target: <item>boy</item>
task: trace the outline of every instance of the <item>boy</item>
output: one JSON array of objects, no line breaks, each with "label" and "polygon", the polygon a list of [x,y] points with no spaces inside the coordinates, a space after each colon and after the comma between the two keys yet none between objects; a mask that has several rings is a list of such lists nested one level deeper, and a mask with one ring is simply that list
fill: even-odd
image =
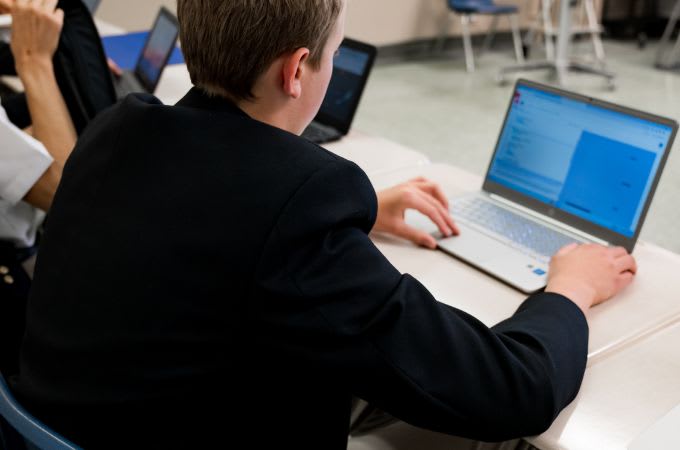
[{"label": "boy", "polygon": [[361,397],[398,418],[421,427],[477,439],[498,440],[541,433],[576,395],[585,369],[588,331],[583,311],[618,292],[631,281],[636,264],[624,250],[589,246],[564,249],[553,261],[547,292],[530,297],[513,317],[491,329],[464,313],[437,302],[419,282],[396,271],[367,237],[372,228],[409,237],[402,212],[414,206],[428,214],[445,234],[457,232],[437,188],[422,180],[376,195],[364,173],[356,166],[298,137],[319,109],[331,75],[333,57],[343,38],[345,7],[344,0],[178,0],[183,49],[195,87],[175,106],[163,106],[150,96],[132,96],[102,116],[85,132],[67,165],[40,254],[29,310],[21,373],[13,387],[37,417],[83,447],[119,447],[198,448],[233,444],[237,448],[346,448],[352,395]]}]

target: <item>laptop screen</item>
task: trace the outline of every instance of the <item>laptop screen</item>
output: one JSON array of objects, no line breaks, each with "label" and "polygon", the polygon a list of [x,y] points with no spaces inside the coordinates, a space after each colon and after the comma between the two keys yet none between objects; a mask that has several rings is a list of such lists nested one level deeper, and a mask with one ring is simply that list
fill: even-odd
[{"label": "laptop screen", "polygon": [[158,17],[154,27],[149,36],[137,65],[135,72],[143,82],[148,90],[152,93],[158,82],[163,70],[175,45],[178,34],[178,28],[176,23],[170,14],[161,12]]},{"label": "laptop screen", "polygon": [[350,127],[375,57],[375,48],[370,46],[346,39],[340,47],[339,54],[335,57],[333,73],[326,95],[315,120],[334,127],[340,131],[346,133]]},{"label": "laptop screen", "polygon": [[94,15],[98,8],[101,2],[101,0],[83,0],[83,2],[91,14]]},{"label": "laptop screen", "polygon": [[487,178],[492,181],[570,214],[632,239],[644,213],[648,198],[655,185],[656,176],[674,132],[673,127],[575,98],[524,85],[518,84]]}]

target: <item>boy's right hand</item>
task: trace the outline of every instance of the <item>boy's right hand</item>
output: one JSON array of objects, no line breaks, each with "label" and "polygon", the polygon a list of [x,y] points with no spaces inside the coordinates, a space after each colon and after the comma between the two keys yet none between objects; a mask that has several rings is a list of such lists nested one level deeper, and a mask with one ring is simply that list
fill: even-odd
[{"label": "boy's right hand", "polygon": [[609,299],[620,292],[631,283],[637,271],[637,265],[635,260],[623,247],[608,248],[600,245],[592,244],[580,245],[572,244],[560,250],[551,260],[548,282],[545,291],[561,294],[574,302],[585,312],[593,306]]}]

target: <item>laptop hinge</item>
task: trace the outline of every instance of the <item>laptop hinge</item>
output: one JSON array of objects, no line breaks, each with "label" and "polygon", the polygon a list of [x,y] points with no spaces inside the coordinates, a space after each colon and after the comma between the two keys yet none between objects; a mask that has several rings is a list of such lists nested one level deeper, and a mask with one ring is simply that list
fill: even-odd
[{"label": "laptop hinge", "polygon": [[492,193],[488,193],[489,197],[494,200],[509,206],[522,212],[534,218],[552,225],[557,228],[567,231],[589,241],[603,245],[610,246],[609,242],[597,237],[584,232],[561,222],[532,210],[528,208]]}]

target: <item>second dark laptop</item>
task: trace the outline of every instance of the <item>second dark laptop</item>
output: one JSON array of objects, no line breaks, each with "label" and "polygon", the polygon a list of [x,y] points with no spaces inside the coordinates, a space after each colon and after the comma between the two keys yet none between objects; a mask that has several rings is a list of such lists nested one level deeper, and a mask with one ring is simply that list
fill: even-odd
[{"label": "second dark laptop", "polygon": [[317,115],[312,123],[304,132],[302,136],[311,141],[319,144],[339,140],[349,132],[352,123],[378,51],[374,46],[346,38],[340,47],[339,54],[335,57],[333,74],[323,103]]},{"label": "second dark laptop", "polygon": [[133,71],[126,71],[116,83],[116,90],[119,98],[134,92],[154,93],[164,70],[176,45],[179,33],[179,25],[175,16],[167,9],[163,7],[160,11],[149,35],[136,65]]},{"label": "second dark laptop", "polygon": [[94,16],[96,12],[99,7],[102,0],[83,0],[83,2],[91,14]]}]

